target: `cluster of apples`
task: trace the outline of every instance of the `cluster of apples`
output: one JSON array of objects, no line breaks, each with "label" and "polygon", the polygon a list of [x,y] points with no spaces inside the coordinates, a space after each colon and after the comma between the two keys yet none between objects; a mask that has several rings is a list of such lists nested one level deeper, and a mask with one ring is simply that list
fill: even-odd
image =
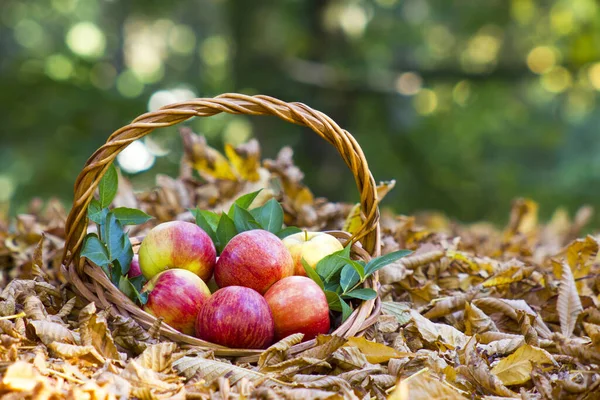
[{"label": "cluster of apples", "polygon": [[[314,281],[307,277],[301,259],[313,267],[324,257],[342,249],[342,245],[333,236],[319,232],[300,232],[281,239],[268,231],[255,229],[239,233],[230,240],[218,258],[214,244],[208,234],[194,223],[173,221],[160,224],[152,229],[144,239],[130,270],[131,277],[141,273],[148,281],[142,290],[149,294],[144,310],[157,317],[162,317],[166,323],[182,332],[221,345],[234,348],[265,348],[272,343],[294,333],[303,333],[305,341],[330,330],[329,306],[324,292]],[[208,286],[215,288],[213,294]]]}]

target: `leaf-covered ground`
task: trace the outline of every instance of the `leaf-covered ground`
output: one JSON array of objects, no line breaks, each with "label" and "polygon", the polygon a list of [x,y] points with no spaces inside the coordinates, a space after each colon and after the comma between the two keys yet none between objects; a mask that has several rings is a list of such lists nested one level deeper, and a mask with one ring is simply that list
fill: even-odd
[{"label": "leaf-covered ground", "polygon": [[[294,335],[264,351],[257,364],[215,358],[212,353],[156,339],[156,329],[145,330],[128,317],[115,317],[74,295],[66,283],[60,267],[66,211],[58,201],[31,201],[29,212],[11,220],[0,218],[0,394],[4,398],[75,399],[158,398],[373,399],[459,399],[463,398],[600,399],[600,274],[597,237],[580,234],[593,210],[583,206],[571,220],[564,210],[557,210],[548,223],[538,223],[536,203],[523,198],[514,202],[505,228],[499,229],[487,223],[461,225],[435,213],[407,216],[382,213],[383,253],[408,248],[416,252],[380,271],[383,313],[364,337],[347,339],[321,335],[317,347],[291,357],[286,350],[302,338]],[[334,203],[315,197],[302,183],[303,173],[293,165],[291,149],[283,149],[276,160],[261,160],[259,144],[254,141],[236,148],[226,147],[224,156],[190,131],[181,131],[186,151],[179,177],[156,176],[156,189],[136,194],[122,177],[114,205],[139,208],[157,218],[132,230],[131,236],[139,236],[160,221],[192,218],[187,209],[197,206],[218,211],[229,207],[234,197],[261,188],[264,202],[273,196],[283,203],[287,223],[315,230],[356,229],[358,218],[353,205]],[[379,187],[382,196],[394,186],[392,181]]]}]

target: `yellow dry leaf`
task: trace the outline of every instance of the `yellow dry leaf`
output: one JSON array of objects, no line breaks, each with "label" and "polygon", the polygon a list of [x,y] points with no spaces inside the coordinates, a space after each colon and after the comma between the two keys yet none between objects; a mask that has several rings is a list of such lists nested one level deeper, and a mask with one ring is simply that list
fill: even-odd
[{"label": "yellow dry leaf", "polygon": [[388,362],[392,358],[412,357],[415,355],[411,353],[403,353],[383,344],[369,341],[362,337],[351,337],[345,346],[353,346],[358,348],[365,356],[368,362],[375,364]]},{"label": "yellow dry leaf", "polygon": [[356,203],[351,210],[346,219],[342,230],[352,234],[355,234],[363,224],[362,213],[360,203]]},{"label": "yellow dry leaf", "polygon": [[34,389],[41,377],[37,370],[33,366],[33,365],[24,361],[17,361],[8,367],[2,378],[2,388],[15,391],[30,391]]},{"label": "yellow dry leaf", "polygon": [[416,311],[412,310],[410,312],[415,326],[424,340],[430,343],[447,347],[453,349],[457,347],[464,348],[469,339],[466,335],[452,326],[440,323],[434,323],[429,320]]},{"label": "yellow dry leaf", "polygon": [[299,333],[288,336],[272,345],[268,348],[260,355],[258,363],[259,369],[269,365],[278,363],[284,360],[288,350],[293,346],[301,342],[305,334]]},{"label": "yellow dry leaf", "polygon": [[252,182],[258,181],[260,177],[258,171],[260,167],[260,148],[258,142],[254,139],[235,148],[229,143],[225,144],[225,153],[231,164],[239,176],[244,180]]},{"label": "yellow dry leaf", "polygon": [[237,177],[227,159],[218,151],[209,146],[204,137],[195,134],[189,130],[182,130],[181,134],[183,141],[185,154],[189,162],[198,172],[204,179],[219,179],[236,181]]},{"label": "yellow dry leaf", "polygon": [[522,265],[513,265],[498,272],[483,282],[482,286],[486,288],[509,284],[521,281],[527,277],[533,272],[533,268],[526,268]]},{"label": "yellow dry leaf", "polygon": [[558,292],[557,309],[559,315],[561,330],[562,334],[567,338],[571,336],[573,332],[579,315],[583,312],[583,308],[576,286],[571,267],[565,263],[562,263],[562,277]]},{"label": "yellow dry leaf", "polygon": [[538,204],[532,200],[528,199],[517,199],[514,203],[511,212],[509,224],[504,233],[504,240],[509,241],[514,235],[521,234],[528,236],[534,234],[537,227],[538,219]]},{"label": "yellow dry leaf", "polygon": [[76,342],[72,332],[66,327],[58,323],[46,321],[30,321],[30,326],[32,326],[37,337],[46,345],[56,341],[57,342],[68,343],[72,344]]},{"label": "yellow dry leaf", "polygon": [[492,368],[491,372],[499,378],[504,385],[518,385],[528,382],[531,378],[531,374],[534,364],[554,364],[555,362],[550,353],[540,348],[525,344],[520,347],[511,355],[501,360]]},{"label": "yellow dry leaf", "polygon": [[395,187],[396,182],[395,180],[391,180],[389,181],[383,181],[378,184],[376,188],[378,199],[380,203],[386,195]]},{"label": "yellow dry leaf", "polygon": [[48,348],[57,356],[67,359],[81,359],[96,364],[104,364],[106,360],[92,345],[83,346],[75,345],[57,342],[48,343]]},{"label": "yellow dry leaf", "polygon": [[464,400],[468,398],[462,395],[459,391],[449,384],[439,379],[430,373],[427,369],[424,369],[406,379],[400,381],[397,385],[395,389],[388,398],[388,400],[430,400],[434,399],[457,400]]},{"label": "yellow dry leaf", "polygon": [[177,348],[177,344],[170,342],[163,342],[161,343],[155,344],[148,346],[136,360],[142,367],[151,369],[156,372],[162,372],[171,366],[173,353]]}]

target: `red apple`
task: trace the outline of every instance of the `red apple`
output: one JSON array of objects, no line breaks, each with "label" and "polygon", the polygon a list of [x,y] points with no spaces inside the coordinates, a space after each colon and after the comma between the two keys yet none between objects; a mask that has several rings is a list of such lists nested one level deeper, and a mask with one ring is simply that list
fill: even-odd
[{"label": "red apple", "polygon": [[162,317],[168,325],[188,335],[193,335],[195,330],[195,323],[198,312],[210,298],[211,293],[204,281],[195,274],[187,270],[181,269],[170,269],[157,275],[144,285],[143,292],[149,292],[147,303],[142,307],[145,311],[157,317]]},{"label": "red apple", "polygon": [[199,312],[196,322],[196,336],[210,342],[233,348],[255,348],[260,349],[265,348],[272,343],[274,332],[273,319],[268,305],[264,298],[256,291],[247,287],[235,286],[228,286],[215,292]]},{"label": "red apple", "polygon": [[343,249],[342,245],[334,236],[321,232],[311,232],[305,231],[290,235],[284,238],[283,242],[290,252],[294,261],[294,275],[307,276],[301,261],[303,259],[314,269],[319,261],[326,256]]},{"label": "red apple", "polygon": [[279,340],[295,333],[304,333],[304,341],[315,338],[319,334],[327,334],[330,328],[329,308],[326,297],[322,289],[312,279],[302,276],[291,276],[283,279],[273,285],[265,294],[265,298],[271,310],[275,326],[275,340]]},{"label": "red apple", "polygon": [[224,248],[215,266],[215,279],[218,287],[235,286],[243,286],[251,288],[263,294],[276,282],[281,279],[293,275],[294,270],[292,257],[282,241],[276,235],[264,230],[249,230],[234,236]]},{"label": "red apple", "polygon": [[156,225],[143,240],[139,250],[139,261],[141,270],[146,279],[150,279],[162,271],[172,268],[186,269],[196,274],[205,282],[210,280],[216,260],[216,252],[214,244],[206,232],[195,224],[183,221],[173,221]]},{"label": "red apple", "polygon": [[139,261],[139,257],[136,253],[132,259],[128,273],[128,278],[134,278],[141,275],[142,273],[140,267]]}]

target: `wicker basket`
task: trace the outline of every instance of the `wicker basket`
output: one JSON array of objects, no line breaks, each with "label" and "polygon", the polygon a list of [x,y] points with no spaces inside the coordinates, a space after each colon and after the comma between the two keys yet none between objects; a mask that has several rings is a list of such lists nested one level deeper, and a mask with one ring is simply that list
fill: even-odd
[{"label": "wicker basket", "polygon": [[[145,312],[112,284],[101,268],[91,264],[79,255],[88,227],[87,208],[101,179],[120,151],[132,142],[148,134],[155,128],[171,126],[194,117],[206,117],[221,113],[256,115],[274,115],[288,122],[309,127],[336,148],[343,159],[354,175],[365,220],[364,224],[352,238],[348,233],[338,232],[337,237],[344,244],[350,239],[354,241],[353,250],[354,257],[366,260],[379,254],[379,213],[375,183],[361,148],[352,136],[324,114],[300,103],[288,103],[266,96],[249,96],[238,94],[224,94],[214,98],[197,99],[166,106],[156,111],[142,115],[126,126],[114,132],[108,139],[89,159],[75,182],[73,207],[66,221],[66,242],[63,257],[63,267],[65,275],[78,294],[115,314],[121,314],[132,317],[143,327],[148,328],[156,322],[156,318]],[[347,320],[332,333],[347,337],[358,335],[374,323],[380,309],[380,302],[378,298],[361,303]],[[181,344],[215,350],[215,355],[229,357],[244,357],[248,360],[259,354],[261,350],[230,349],[183,334],[163,323],[160,328],[161,337]],[[295,353],[314,346],[315,340],[295,345],[290,352]],[[378,278],[376,274],[365,282],[368,287],[378,290]]]}]

